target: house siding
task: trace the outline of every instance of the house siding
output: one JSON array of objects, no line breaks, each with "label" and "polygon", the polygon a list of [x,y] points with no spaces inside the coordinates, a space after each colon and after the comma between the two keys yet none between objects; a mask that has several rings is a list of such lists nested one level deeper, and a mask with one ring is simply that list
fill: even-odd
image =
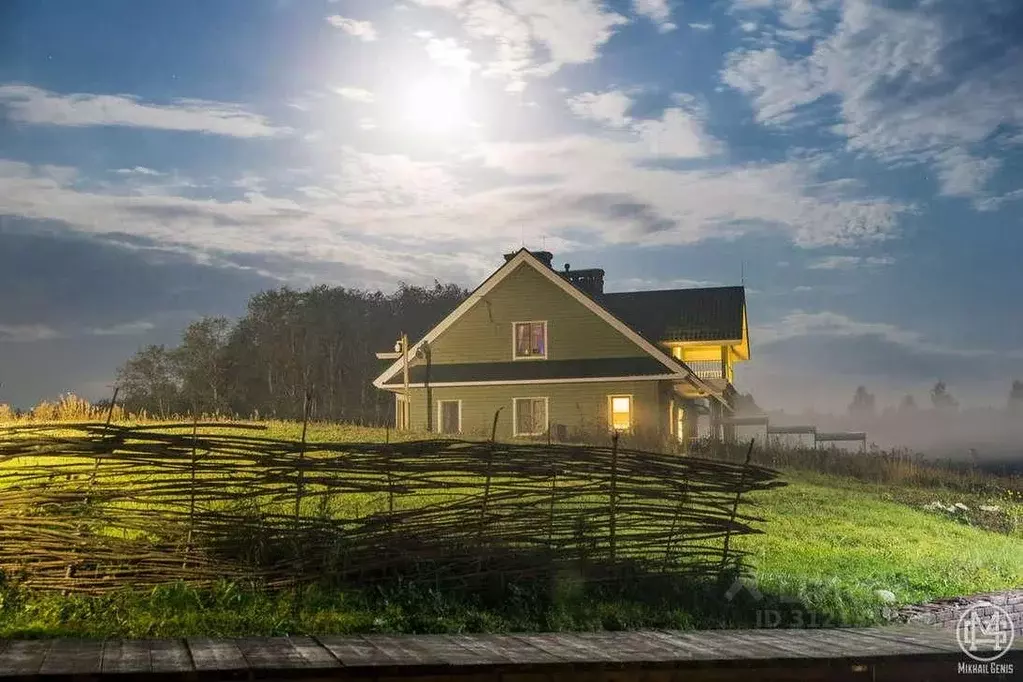
[{"label": "house siding", "polygon": [[[646,354],[639,346],[612,327],[569,294],[550,282],[528,265],[522,264],[431,343],[431,362],[437,364],[487,362],[504,362],[513,360],[512,324],[521,321],[547,321],[547,360],[622,357],[633,357]],[[518,362],[544,362],[541,358]]]},{"label": "house siding", "polygon": [[433,431],[437,428],[437,402],[443,400],[462,400],[462,434],[489,437],[495,412],[501,407],[496,434],[498,439],[513,438],[512,423],[513,415],[512,402],[513,398],[547,397],[550,424],[565,424],[570,435],[579,432],[600,433],[609,431],[609,416],[608,395],[633,395],[633,421],[636,432],[663,433],[667,405],[662,381],[617,381],[609,382],[448,387],[411,388],[412,408],[411,413],[412,429],[428,431],[427,417],[424,407],[428,391],[432,413],[430,424]]}]

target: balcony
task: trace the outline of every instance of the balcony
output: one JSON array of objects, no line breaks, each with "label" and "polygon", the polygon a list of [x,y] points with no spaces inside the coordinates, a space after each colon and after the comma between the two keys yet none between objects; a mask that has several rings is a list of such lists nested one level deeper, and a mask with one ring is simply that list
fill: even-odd
[{"label": "balcony", "polygon": [[687,364],[700,379],[729,379],[723,371],[722,365],[721,361],[715,360],[710,361],[688,361]]}]

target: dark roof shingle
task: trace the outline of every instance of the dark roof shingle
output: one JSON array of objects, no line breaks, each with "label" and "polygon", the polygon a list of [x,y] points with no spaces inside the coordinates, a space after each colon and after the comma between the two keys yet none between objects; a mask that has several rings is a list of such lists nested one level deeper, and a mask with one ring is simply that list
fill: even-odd
[{"label": "dark roof shingle", "polygon": [[596,297],[596,301],[616,317],[651,342],[677,341],[737,340],[742,338],[745,293],[743,286],[613,293],[605,293]]}]

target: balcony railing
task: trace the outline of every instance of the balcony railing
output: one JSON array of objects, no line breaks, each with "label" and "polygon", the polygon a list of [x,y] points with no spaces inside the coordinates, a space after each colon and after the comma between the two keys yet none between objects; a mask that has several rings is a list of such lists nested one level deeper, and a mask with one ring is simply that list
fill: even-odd
[{"label": "balcony railing", "polygon": [[715,360],[713,361],[689,361],[686,363],[700,379],[716,379],[727,378],[722,370],[722,362]]}]

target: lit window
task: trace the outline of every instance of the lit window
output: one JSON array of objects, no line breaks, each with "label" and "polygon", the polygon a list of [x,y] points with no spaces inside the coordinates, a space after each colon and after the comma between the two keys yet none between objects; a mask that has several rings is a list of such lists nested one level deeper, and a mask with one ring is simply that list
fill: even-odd
[{"label": "lit window", "polygon": [[617,431],[626,431],[630,429],[632,425],[632,400],[631,396],[610,396],[611,422],[611,429]]},{"label": "lit window", "polygon": [[513,325],[514,358],[546,358],[546,322],[518,322]]},{"label": "lit window", "polygon": [[513,400],[514,424],[514,436],[530,436],[541,435],[546,432],[548,421],[548,403],[546,398],[517,398]]},{"label": "lit window", "polygon": [[455,434],[461,432],[461,401],[457,400],[438,401],[438,412],[439,416],[438,420],[440,433],[445,434]]}]

